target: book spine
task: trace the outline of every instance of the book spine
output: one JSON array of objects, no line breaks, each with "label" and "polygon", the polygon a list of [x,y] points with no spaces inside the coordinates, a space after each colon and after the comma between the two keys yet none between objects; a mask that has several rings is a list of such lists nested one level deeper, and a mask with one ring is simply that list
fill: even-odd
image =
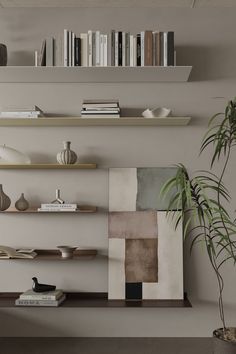
[{"label": "book spine", "polygon": [[72,65],[74,68],[75,64],[75,34],[76,33],[72,32],[72,55],[71,53],[72,57]]},{"label": "book spine", "polygon": [[102,33],[100,36],[100,66],[102,66],[103,68],[104,64],[104,36]]},{"label": "book spine", "polygon": [[113,66],[115,66],[115,30],[111,30],[111,51],[110,55],[111,55],[110,61],[110,65]]},{"label": "book spine", "polygon": [[101,37],[100,31],[96,31],[95,34],[95,54],[96,52],[95,61],[95,66],[100,66],[100,51],[101,41],[100,37]]},{"label": "book spine", "polygon": [[16,305],[19,306],[46,306],[44,307],[51,306],[55,306],[55,307],[59,305],[65,299],[61,300],[25,300],[17,299],[15,302]]},{"label": "book spine", "polygon": [[54,64],[53,58],[54,40],[53,38],[47,38],[46,41],[46,66],[53,66]]},{"label": "book spine", "polygon": [[137,40],[136,36],[134,36],[133,41],[133,54],[134,52],[133,57],[133,66],[137,66]]},{"label": "book spine", "polygon": [[23,295],[25,294],[20,295],[19,300],[26,301],[58,301],[59,298],[63,296],[62,292],[61,294],[57,295]]},{"label": "book spine", "polygon": [[136,49],[137,47],[136,59],[137,57],[137,66],[141,66],[141,35],[139,34],[137,34],[137,39],[136,37],[137,44]]},{"label": "book spine", "polygon": [[68,46],[68,66],[71,67],[72,65],[72,54],[71,56],[72,52],[72,31],[69,31],[69,35]]},{"label": "book spine", "polygon": [[115,66],[118,66],[119,64],[119,39],[118,32],[115,32]]},{"label": "book spine", "polygon": [[145,31],[144,40],[144,65],[147,66],[152,66],[153,64],[153,36],[152,31]]},{"label": "book spine", "polygon": [[140,44],[141,48],[141,66],[144,66],[145,64],[145,31],[141,31],[140,35],[141,37],[140,42],[141,40]]},{"label": "book spine", "polygon": [[103,56],[104,62],[103,64],[105,67],[108,66],[108,35],[103,35],[104,46],[103,50],[104,48],[104,52]]},{"label": "book spine", "polygon": [[127,32],[125,38],[126,48],[125,46],[126,54],[126,61],[125,65],[128,66],[130,66],[130,34],[128,33]]},{"label": "book spine", "polygon": [[168,33],[167,31],[167,65],[170,66],[174,66],[174,48],[174,33],[173,31],[169,31]]},{"label": "book spine", "polygon": [[168,54],[167,39],[167,32],[164,32],[163,35],[163,47],[162,45],[163,51],[163,66],[167,66],[168,64]]},{"label": "book spine", "polygon": [[157,38],[156,36],[157,32],[155,31],[153,31],[152,34],[152,65],[155,66],[156,66],[156,38]]},{"label": "book spine", "polygon": [[81,39],[81,66],[87,67],[88,65],[88,34],[86,33],[81,33],[80,37]]},{"label": "book spine", "polygon": [[66,209],[68,208],[63,209],[47,208],[38,208],[38,210],[37,208],[38,212],[60,212],[58,213],[63,212],[76,212],[77,210],[77,208],[71,209],[73,208],[68,209],[70,208]]},{"label": "book spine", "polygon": [[92,32],[92,66],[96,66],[96,54],[97,56],[96,51],[96,32]]},{"label": "book spine", "polygon": [[91,67],[92,65],[92,59],[93,55],[92,48],[93,50],[92,45],[92,31],[88,31],[88,66]]},{"label": "book spine", "polygon": [[122,66],[122,56],[123,58],[122,53],[122,33],[120,30],[118,33],[118,66]]},{"label": "book spine", "polygon": [[64,51],[64,67],[67,67],[68,65],[68,32],[65,28],[64,31],[64,49],[63,47]]},{"label": "book spine", "polygon": [[74,62],[74,66],[81,66],[81,39],[78,37],[76,37],[75,40]]},{"label": "book spine", "polygon": [[126,66],[126,33],[124,32],[122,32],[122,66]]},{"label": "book spine", "polygon": [[53,208],[57,209],[68,208],[76,208],[77,206],[77,204],[41,204],[41,208]]},{"label": "book spine", "polygon": [[130,66],[132,66],[133,68],[134,64],[134,36],[132,35],[131,34],[129,39],[130,45],[130,56],[129,54],[130,60]]}]

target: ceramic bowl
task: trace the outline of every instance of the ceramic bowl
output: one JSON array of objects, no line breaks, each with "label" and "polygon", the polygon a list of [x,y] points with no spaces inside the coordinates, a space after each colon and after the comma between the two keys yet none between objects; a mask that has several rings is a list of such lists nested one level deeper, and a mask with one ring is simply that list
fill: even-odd
[{"label": "ceramic bowl", "polygon": [[77,248],[78,247],[74,247],[63,245],[62,246],[58,246],[56,247],[60,250],[62,258],[68,259],[73,258],[73,254],[74,252]]},{"label": "ceramic bowl", "polygon": [[160,118],[169,116],[171,113],[171,109],[170,109],[163,107],[158,107],[152,110],[148,109],[146,109],[143,113],[142,111],[142,116],[146,118],[155,118],[160,117]]}]

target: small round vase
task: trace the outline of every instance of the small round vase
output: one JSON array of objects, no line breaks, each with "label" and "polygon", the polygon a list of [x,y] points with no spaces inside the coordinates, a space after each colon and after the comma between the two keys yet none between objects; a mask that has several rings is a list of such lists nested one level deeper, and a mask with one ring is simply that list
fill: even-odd
[{"label": "small round vase", "polygon": [[67,141],[62,143],[64,144],[64,149],[65,150],[63,150],[57,154],[57,160],[59,164],[67,165],[68,164],[75,164],[77,160],[77,156],[75,152],[70,149],[71,142]]},{"label": "small round vase", "polygon": [[74,257],[73,256],[74,251],[78,248],[76,247],[67,246],[63,245],[64,246],[58,246],[56,247],[60,250],[62,258],[66,259],[70,259]]},{"label": "small round vase", "polygon": [[0,211],[3,211],[9,208],[11,203],[11,201],[9,197],[3,192],[2,184],[0,184]]},{"label": "small round vase", "polygon": [[7,64],[7,48],[5,44],[1,44],[0,42],[0,66],[6,66]]},{"label": "small round vase", "polygon": [[16,201],[15,206],[16,209],[20,211],[24,211],[28,209],[29,208],[29,204],[27,200],[25,199],[24,194],[25,193],[21,193],[21,194],[20,198]]}]

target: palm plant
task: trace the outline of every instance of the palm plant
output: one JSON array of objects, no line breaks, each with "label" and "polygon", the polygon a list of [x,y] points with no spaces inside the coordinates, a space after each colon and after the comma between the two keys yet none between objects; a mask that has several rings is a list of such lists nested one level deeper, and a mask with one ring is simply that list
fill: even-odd
[{"label": "palm plant", "polygon": [[[216,162],[223,159],[223,166],[219,177],[208,171],[201,171],[190,177],[185,166],[181,164],[177,165],[177,171],[176,175],[165,183],[161,191],[162,198],[165,198],[171,194],[167,214],[171,215],[175,229],[181,221],[184,225],[184,237],[191,237],[191,242],[190,251],[192,251],[194,245],[200,242],[204,243],[211,266],[216,276],[219,293],[219,312],[222,323],[224,339],[232,340],[231,331],[227,328],[225,320],[223,296],[224,285],[224,281],[221,270],[224,263],[229,261],[236,262],[236,227],[235,223],[231,218],[227,210],[230,202],[230,196],[223,182],[223,178],[226,172],[232,148],[236,145],[236,99],[228,103],[224,113],[219,113],[213,116],[209,123],[209,128],[204,138],[200,149],[200,153],[210,146],[214,147],[210,165],[211,169]],[[216,122],[220,117],[220,122]]]}]

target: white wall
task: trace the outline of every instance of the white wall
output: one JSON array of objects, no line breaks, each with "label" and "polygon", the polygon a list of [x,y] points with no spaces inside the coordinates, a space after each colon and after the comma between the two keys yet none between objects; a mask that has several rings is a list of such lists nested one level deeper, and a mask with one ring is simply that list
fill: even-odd
[{"label": "white wall", "polygon": [[[83,98],[119,98],[122,108],[140,108],[160,106],[172,107],[176,115],[190,115],[194,118],[188,127],[118,127],[48,128],[0,128],[0,142],[16,148],[31,155],[34,162],[54,161],[56,153],[61,149],[63,140],[72,140],[72,146],[82,160],[97,161],[101,167],[166,166],[180,162],[186,164],[190,171],[209,167],[210,152],[198,157],[200,142],[206,130],[208,118],[216,112],[223,110],[227,100],[235,96],[236,80],[236,66],[235,9],[184,9],[158,8],[152,9],[0,9],[0,41],[7,44],[9,51],[9,65],[33,65],[33,51],[40,48],[41,42],[46,36],[57,35],[67,28],[79,33],[89,29],[107,32],[112,28],[125,30],[135,33],[143,29],[175,30],[176,36],[178,65],[194,65],[190,81],[186,83],[92,84],[0,84],[0,106],[14,104],[20,106],[36,104],[49,113],[78,115]],[[186,290],[193,303],[193,309],[1,309],[0,334],[6,336],[210,336],[212,329],[220,325],[216,308],[217,295],[215,279],[203,251],[199,248],[190,259],[187,249],[185,262]],[[64,216],[32,215],[19,216],[1,215],[0,220],[0,243],[15,247],[24,246],[48,248],[63,244],[72,244],[95,247],[105,252],[107,247],[107,227],[105,215]],[[54,189],[61,187],[64,199],[86,202],[107,208],[107,171],[103,169],[95,171],[1,171],[1,181],[7,194],[15,201],[20,193],[24,192],[32,204],[54,199]],[[46,282],[55,282],[58,286],[67,290],[107,291],[107,264],[103,258],[96,261],[71,262],[66,264],[56,263],[1,262],[0,273],[0,291],[22,291],[31,286],[31,277],[36,274]],[[235,315],[236,277],[235,268],[228,266],[226,270],[225,298],[230,323],[235,325]],[[233,153],[232,160],[226,180],[233,197],[232,209],[236,196],[235,184],[236,172]]]}]

